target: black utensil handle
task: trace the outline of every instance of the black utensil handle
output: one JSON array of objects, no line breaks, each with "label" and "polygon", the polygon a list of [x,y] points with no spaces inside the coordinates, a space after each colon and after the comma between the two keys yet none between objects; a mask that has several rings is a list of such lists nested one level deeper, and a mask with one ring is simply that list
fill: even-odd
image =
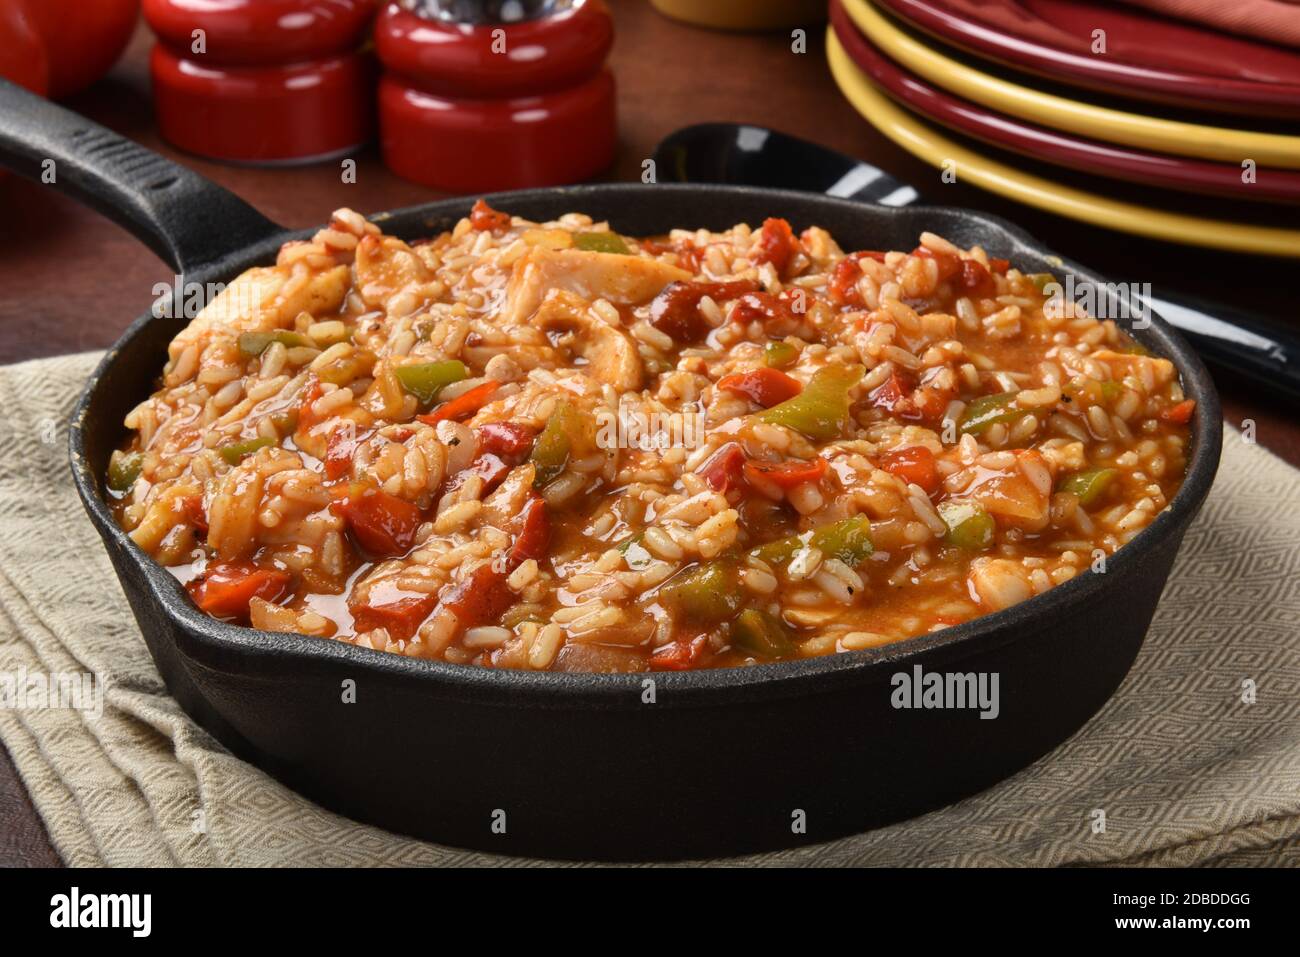
[{"label": "black utensil handle", "polygon": [[81,201],[127,228],[181,274],[188,274],[232,252],[284,231],[243,201],[216,184],[146,148],[10,82],[0,79],[0,164]]},{"label": "black utensil handle", "polygon": [[1300,401],[1300,328],[1271,320],[1219,303],[1210,303],[1180,294],[1148,297],[1154,311],[1179,330],[1209,365],[1241,374],[1260,386],[1284,394],[1294,401]]}]

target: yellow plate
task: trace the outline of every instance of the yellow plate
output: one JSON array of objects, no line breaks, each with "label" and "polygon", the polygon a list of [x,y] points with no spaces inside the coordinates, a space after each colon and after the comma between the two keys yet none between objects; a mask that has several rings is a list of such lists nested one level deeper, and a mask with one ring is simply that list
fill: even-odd
[{"label": "yellow plate", "polygon": [[1106,141],[1172,154],[1241,164],[1248,159],[1260,165],[1300,170],[1300,136],[1255,132],[1239,129],[1208,126],[1141,115],[1094,105],[1046,93],[989,75],[949,58],[902,31],[865,0],[841,0],[846,12],[870,41],[906,69],[962,97],[1010,115],[1040,123],[1045,126]]},{"label": "yellow plate", "polygon": [[887,96],[878,90],[849,57],[830,28],[827,32],[827,55],[833,77],[842,92],[865,119],[894,142],[923,161],[940,168],[953,167],[958,179],[1036,208],[1106,228],[1170,242],[1240,252],[1300,258],[1300,231],[1217,220],[1170,212],[1098,196],[1022,172],[981,155],[949,139],[895,105]]}]

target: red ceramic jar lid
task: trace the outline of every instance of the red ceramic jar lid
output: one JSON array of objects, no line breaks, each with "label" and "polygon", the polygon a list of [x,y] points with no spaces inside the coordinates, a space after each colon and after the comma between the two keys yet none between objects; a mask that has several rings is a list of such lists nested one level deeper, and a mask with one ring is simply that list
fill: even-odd
[{"label": "red ceramic jar lid", "polygon": [[[161,41],[177,53],[217,65],[285,64],[337,55],[356,49],[362,42],[379,0],[220,0],[143,0],[145,17]],[[206,51],[197,57],[193,52],[193,30],[204,30]]]},{"label": "red ceramic jar lid", "polygon": [[550,15],[512,23],[470,25],[420,17],[391,2],[382,10],[375,24],[376,51],[387,70],[402,75],[408,83],[429,92],[458,97],[526,96],[555,90],[583,81],[600,69],[613,42],[613,23],[603,0],[573,0],[571,5]]},{"label": "red ceramic jar lid", "polygon": [[615,90],[612,75],[603,68],[586,82],[538,96],[490,100],[445,98],[412,87],[399,78],[385,74],[379,86],[381,141],[385,163],[400,176],[429,187],[456,192],[479,192],[569,183],[588,179],[611,164],[616,141]]},{"label": "red ceramic jar lid", "polygon": [[151,61],[155,109],[162,136],[185,151],[222,160],[257,163],[304,162],[343,153],[371,138],[373,128],[375,63],[369,55],[355,53],[320,61],[281,67],[224,68],[179,57],[159,43],[154,48]]}]

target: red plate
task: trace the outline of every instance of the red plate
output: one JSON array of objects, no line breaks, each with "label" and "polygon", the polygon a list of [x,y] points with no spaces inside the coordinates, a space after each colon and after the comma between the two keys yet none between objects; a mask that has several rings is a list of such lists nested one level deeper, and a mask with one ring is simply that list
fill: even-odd
[{"label": "red plate", "polygon": [[1199,194],[1211,193],[1247,200],[1300,203],[1300,172],[1258,168],[1254,184],[1243,184],[1241,167],[1147,152],[1078,137],[1033,125],[950,95],[909,74],[879,51],[858,31],[838,0],[831,0],[831,22],[848,55],[878,85],[902,104],[945,126],[1004,149],[1064,167],[1123,180]]},{"label": "red plate", "polygon": [[[1073,0],[875,0],[880,5],[916,27],[972,53],[1024,71],[1085,88],[1143,100],[1202,110],[1209,108],[1235,113],[1283,118],[1300,118],[1300,52],[1224,34],[1130,9]],[[1093,30],[1105,30],[1107,52],[1103,56],[1091,53]]]}]

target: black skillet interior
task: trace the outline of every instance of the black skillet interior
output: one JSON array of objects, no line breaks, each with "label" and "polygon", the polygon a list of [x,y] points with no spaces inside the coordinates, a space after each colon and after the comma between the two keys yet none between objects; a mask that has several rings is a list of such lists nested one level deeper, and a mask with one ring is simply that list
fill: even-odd
[{"label": "black skillet interior", "polygon": [[[1183,533],[1207,493],[1218,460],[1219,406],[1204,368],[1181,340],[1160,323],[1137,333],[1139,340],[1177,363],[1188,391],[1200,401],[1192,465],[1182,491],[1150,528],[1113,558],[1109,575],[1084,575],[1012,609],[887,648],[778,665],[658,676],[659,701],[645,708],[643,676],[498,672],[409,659],[334,642],[237,628],[200,615],[168,572],[132,546],[105,506],[101,480],[126,412],[151,391],[181,319],[139,318],[99,365],[75,412],[69,433],[74,477],[168,687],[185,708],[229,747],[331,808],[380,826],[435,840],[505,852],[610,859],[719,854],[820,840],[905,817],[972,793],[1027,765],[1074,732],[1113,693],[1137,653]],[[0,83],[0,160],[32,176],[52,156],[62,170],[58,185],[123,222],[195,283],[227,281],[249,266],[268,263],[287,234],[211,183],[50,104]],[[886,209],[802,193],[715,186],[599,185],[503,194],[488,200],[512,213],[542,221],[578,209],[636,236],[683,226],[723,227],[782,214],[798,228],[819,224],[854,247],[910,247],[923,229],[965,245],[978,244],[1030,271],[1060,264],[1020,230],[980,214],[950,209]],[[905,717],[888,705],[888,677],[902,662],[995,671],[1004,677],[1003,717],[995,722],[952,711]],[[458,198],[374,217],[390,233],[414,239],[451,227],[472,201]],[[486,829],[487,814],[504,802],[512,809],[508,836]],[[338,707],[339,681],[356,679],[365,689],[356,705]],[[804,832],[790,828],[791,807],[813,822]]]}]

